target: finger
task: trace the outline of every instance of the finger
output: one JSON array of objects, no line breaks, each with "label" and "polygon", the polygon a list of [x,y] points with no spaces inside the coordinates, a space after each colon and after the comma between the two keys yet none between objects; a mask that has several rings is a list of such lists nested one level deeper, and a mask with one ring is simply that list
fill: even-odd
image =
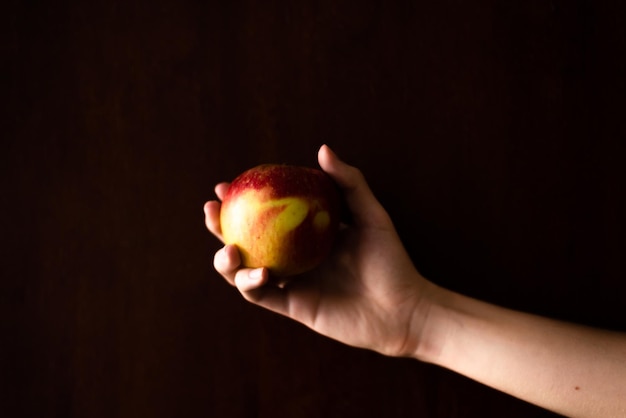
[{"label": "finger", "polygon": [[220,200],[223,200],[227,192],[228,188],[230,184],[226,182],[222,182],[222,183],[217,184],[214,189],[217,196]]},{"label": "finger", "polygon": [[224,277],[231,285],[235,285],[235,277],[241,266],[241,260],[237,248],[233,245],[226,245],[215,253],[214,260],[214,267],[218,273]]},{"label": "finger", "polygon": [[242,269],[237,272],[235,276],[235,284],[244,298],[248,301],[285,316],[289,316],[288,303],[289,294],[287,290],[268,284],[269,278],[269,271],[265,268],[259,268],[255,269]]},{"label": "finger", "polygon": [[380,226],[387,226],[390,222],[387,214],[373,194],[360,170],[343,162],[327,145],[323,145],[318,152],[318,160],[321,168],[332,177],[342,190],[347,204],[354,218],[355,222],[365,225]]},{"label": "finger", "polygon": [[220,202],[216,201],[207,201],[204,206],[205,220],[205,224],[208,230],[221,241],[224,242],[222,233],[221,229],[220,218],[220,210],[221,206]]},{"label": "finger", "polygon": [[255,290],[258,290],[262,286],[267,283],[269,275],[267,269],[263,268],[252,269],[246,268],[237,271],[234,281],[239,291],[248,299],[247,295],[251,297]]}]

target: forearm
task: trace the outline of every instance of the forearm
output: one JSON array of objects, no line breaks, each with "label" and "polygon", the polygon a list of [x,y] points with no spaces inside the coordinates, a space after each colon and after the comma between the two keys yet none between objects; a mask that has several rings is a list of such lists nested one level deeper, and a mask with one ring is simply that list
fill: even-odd
[{"label": "forearm", "polygon": [[419,359],[448,368],[487,385],[553,411],[573,417],[611,417],[626,416],[626,335],[588,328],[510,310],[485,303],[439,288],[435,288],[426,327],[423,332],[424,341],[416,355]]}]

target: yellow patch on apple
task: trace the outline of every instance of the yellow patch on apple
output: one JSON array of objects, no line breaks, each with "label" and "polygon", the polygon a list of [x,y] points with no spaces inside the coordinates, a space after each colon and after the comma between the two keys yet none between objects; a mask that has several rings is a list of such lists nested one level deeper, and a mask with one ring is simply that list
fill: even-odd
[{"label": "yellow patch on apple", "polygon": [[[250,231],[254,229],[259,233],[266,233],[281,236],[298,227],[307,216],[309,208],[304,200],[297,198],[285,198],[274,200],[263,199],[259,197],[268,195],[264,192],[247,191],[233,202],[229,213],[222,218],[224,222],[237,226],[233,228],[227,228],[223,238],[230,243],[244,242],[249,237]],[[273,216],[266,214],[272,209],[279,209],[278,213]]]}]

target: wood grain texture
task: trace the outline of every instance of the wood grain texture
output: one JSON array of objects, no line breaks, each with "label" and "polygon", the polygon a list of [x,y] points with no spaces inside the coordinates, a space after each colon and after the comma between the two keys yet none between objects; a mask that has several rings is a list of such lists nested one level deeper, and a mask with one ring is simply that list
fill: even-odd
[{"label": "wood grain texture", "polygon": [[3,7],[3,114],[0,177],[2,264],[0,303],[0,415],[54,417],[464,417],[547,417],[551,414],[442,369],[404,359],[390,359],[325,339],[294,323],[245,303],[212,269],[212,257],[219,244],[203,227],[202,204],[213,197],[213,185],[259,163],[273,162],[315,165],[317,147],[327,142],[347,161],[360,167],[392,217],[419,270],[439,284],[499,304],[590,325],[626,330],[626,239],[625,200],[626,28],[624,3],[544,0],[501,2],[316,1],[282,2],[116,1],[14,1]]}]

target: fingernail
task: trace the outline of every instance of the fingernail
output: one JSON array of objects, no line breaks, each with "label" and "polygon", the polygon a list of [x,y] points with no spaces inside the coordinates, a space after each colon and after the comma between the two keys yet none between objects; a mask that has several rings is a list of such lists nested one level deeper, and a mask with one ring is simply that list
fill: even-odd
[{"label": "fingernail", "polygon": [[262,277],[263,272],[263,268],[256,268],[258,269],[254,269],[249,272],[249,278],[256,282],[260,280]]}]

